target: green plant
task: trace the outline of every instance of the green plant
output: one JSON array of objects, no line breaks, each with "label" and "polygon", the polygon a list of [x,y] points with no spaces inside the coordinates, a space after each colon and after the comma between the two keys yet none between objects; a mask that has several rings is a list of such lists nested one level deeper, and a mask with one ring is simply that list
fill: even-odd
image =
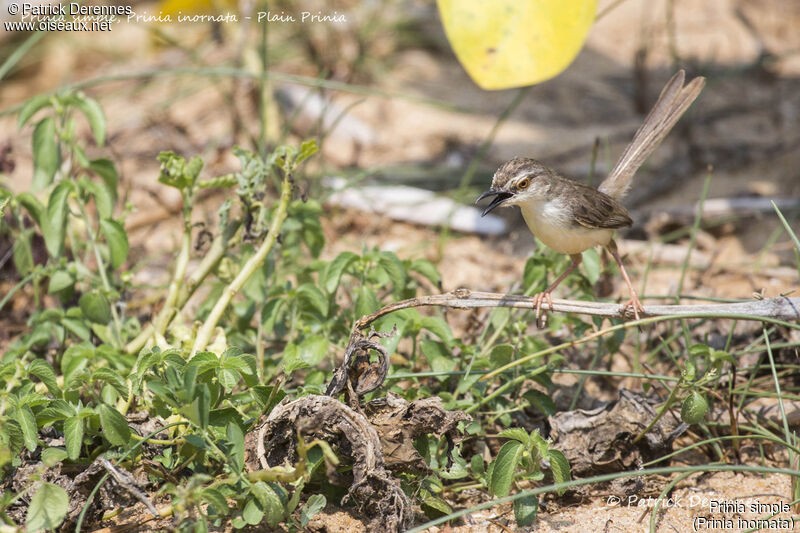
[{"label": "green plant", "polygon": [[[51,465],[117,457],[119,468],[134,468],[140,457],[133,451],[145,446],[158,468],[149,468],[150,481],[173,501],[170,510],[184,529],[217,527],[227,520],[236,527],[287,520],[301,528],[327,501],[321,493],[300,504],[304,486],[323,463],[335,464],[337,459],[325,442],[299,443],[296,465],[247,473],[244,468],[244,435],[287,394],[320,393],[327,376],[320,368],[334,347],[346,344],[352,321],[393,299],[415,295],[423,280],[435,284],[441,280],[434,266],[426,260],[402,261],[393,253],[376,250],[345,252],[328,262],[317,259],[325,242],[319,220],[321,206],[313,200],[293,200],[299,166],[316,151],[312,140],[297,147],[279,146],[263,157],[239,148],[240,172],[204,180],[201,158],[186,159],[171,152],[161,152],[159,182],[181,191],[183,234],[160,310],[145,325],[125,313],[125,296],[133,289],[123,211],[117,210],[117,173],[110,159],[88,160],[75,126],[76,111],[86,116],[99,146],[105,137],[105,118],[96,102],[77,92],[33,99],[21,112],[21,127],[37,113],[52,113],[34,126],[35,180],[31,191],[15,195],[3,189],[2,204],[13,217],[2,225],[19,243],[13,255],[21,279],[1,304],[6,305],[17,292],[32,290],[36,297],[28,331],[7,348],[0,367],[0,465],[7,474],[30,454],[41,453]],[[217,233],[199,265],[189,273],[195,201],[200,188],[224,188],[233,192],[220,209]],[[37,484],[33,479],[23,492],[3,495],[0,511],[7,523],[14,523],[5,513],[31,491],[36,491],[27,518],[34,525],[57,527],[64,518],[63,491],[53,484]],[[442,318],[411,315],[400,325],[401,337],[414,340],[424,329],[452,347],[453,334]],[[135,411],[166,420],[165,430],[144,437],[125,417]],[[187,315],[187,304],[201,284],[209,289],[195,316]],[[65,437],[63,446],[46,447],[39,434],[50,427]],[[42,238],[49,255],[44,265],[33,262],[37,236]],[[196,318],[201,322],[195,331],[185,325]],[[48,197],[43,205],[36,195]]]}]

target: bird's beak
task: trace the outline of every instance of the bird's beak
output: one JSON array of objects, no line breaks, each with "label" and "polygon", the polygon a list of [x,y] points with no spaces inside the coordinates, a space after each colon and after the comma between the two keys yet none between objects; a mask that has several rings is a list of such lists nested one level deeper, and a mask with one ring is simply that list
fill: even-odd
[{"label": "bird's beak", "polygon": [[486,208],[481,215],[483,217],[491,211],[513,196],[513,194],[509,192],[492,188],[491,188],[484,192],[476,199],[475,203],[477,203],[486,197],[495,196],[491,203]]}]

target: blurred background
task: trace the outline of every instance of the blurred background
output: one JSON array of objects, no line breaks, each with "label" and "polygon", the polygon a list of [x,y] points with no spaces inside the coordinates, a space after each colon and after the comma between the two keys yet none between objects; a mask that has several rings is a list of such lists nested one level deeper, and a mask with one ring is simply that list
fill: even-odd
[{"label": "blurred background", "polygon": [[[0,151],[9,188],[26,191],[31,179],[31,126],[17,130],[15,112],[30,95],[75,85],[100,102],[108,117],[108,149],[121,172],[121,184],[132,207],[126,221],[134,257],[149,258],[143,272],[155,275],[165,267],[180,237],[180,194],[156,182],[159,150],[204,157],[206,178],[238,169],[231,147],[239,145],[262,152],[284,139],[318,138],[323,150],[308,167],[307,194],[327,200],[323,223],[328,243],[322,257],[371,246],[435,260],[443,274],[443,288],[506,290],[519,280],[525,260],[536,247],[517,210],[498,210],[501,220],[478,219],[476,210],[454,211],[486,188],[497,165],[514,156],[534,157],[578,180],[597,184],[612,166],[669,77],[678,67],[708,78],[708,85],[686,116],[638,174],[626,203],[636,224],[623,234],[621,247],[637,280],[649,262],[648,294],[669,294],[686,251],[686,243],[706,179],[711,178],[701,228],[691,260],[691,284],[683,292],[741,298],[762,290],[771,297],[798,285],[793,251],[770,203],[774,199],[796,228],[800,191],[800,5],[795,0],[602,0],[584,49],[562,75],[531,88],[484,92],[473,83],[453,55],[433,1],[269,1],[270,23],[255,21],[260,7],[251,2],[207,4],[170,0],[161,3],[132,2],[135,18],[116,24],[111,32],[33,33],[3,31],[0,35],[0,57],[10,59],[0,89]],[[158,22],[159,17],[195,14],[239,14],[239,22]],[[433,204],[433,214],[419,213],[419,204],[441,196],[457,203]],[[207,194],[207,222],[213,225],[219,200]],[[302,11],[329,19],[302,22]],[[408,205],[398,207],[377,201],[391,198]],[[88,140],[91,134],[86,123],[78,123]],[[422,188],[438,196],[417,196]],[[415,189],[374,189],[404,185]],[[8,21],[7,0],[1,12]]]}]

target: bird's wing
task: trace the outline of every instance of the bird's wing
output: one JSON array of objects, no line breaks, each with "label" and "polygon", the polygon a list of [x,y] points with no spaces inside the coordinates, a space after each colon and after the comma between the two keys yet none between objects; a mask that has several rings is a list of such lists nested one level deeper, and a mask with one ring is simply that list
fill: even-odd
[{"label": "bird's wing", "polygon": [[614,229],[631,226],[633,222],[626,209],[612,198],[605,194],[594,190],[587,191],[582,188],[579,189],[583,194],[573,205],[573,217],[582,226],[593,229]]}]

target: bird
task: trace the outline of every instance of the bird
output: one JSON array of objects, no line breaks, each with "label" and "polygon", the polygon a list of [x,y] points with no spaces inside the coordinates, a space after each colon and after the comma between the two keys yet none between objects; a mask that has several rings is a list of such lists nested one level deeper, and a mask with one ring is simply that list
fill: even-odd
[{"label": "bird", "polygon": [[524,157],[516,157],[502,164],[493,176],[491,186],[476,199],[475,204],[488,197],[494,197],[482,213],[482,217],[498,207],[518,206],[529,229],[545,245],[556,251],[571,256],[571,265],[550,286],[533,297],[538,324],[543,303],[547,301],[548,309],[552,309],[551,292],[582,262],[582,252],[596,246],[604,246],[615,260],[630,291],[631,297],[620,309],[624,317],[630,307],[636,320],[645,312],[623,264],[613,237],[615,230],[631,226],[634,220],[620,202],[629,190],[634,174],[657,147],[698,96],[705,85],[705,77],[696,77],[685,85],[685,70],[680,70],[667,82],[655,104],[612,170],[596,189],[565,177],[536,159]]}]

